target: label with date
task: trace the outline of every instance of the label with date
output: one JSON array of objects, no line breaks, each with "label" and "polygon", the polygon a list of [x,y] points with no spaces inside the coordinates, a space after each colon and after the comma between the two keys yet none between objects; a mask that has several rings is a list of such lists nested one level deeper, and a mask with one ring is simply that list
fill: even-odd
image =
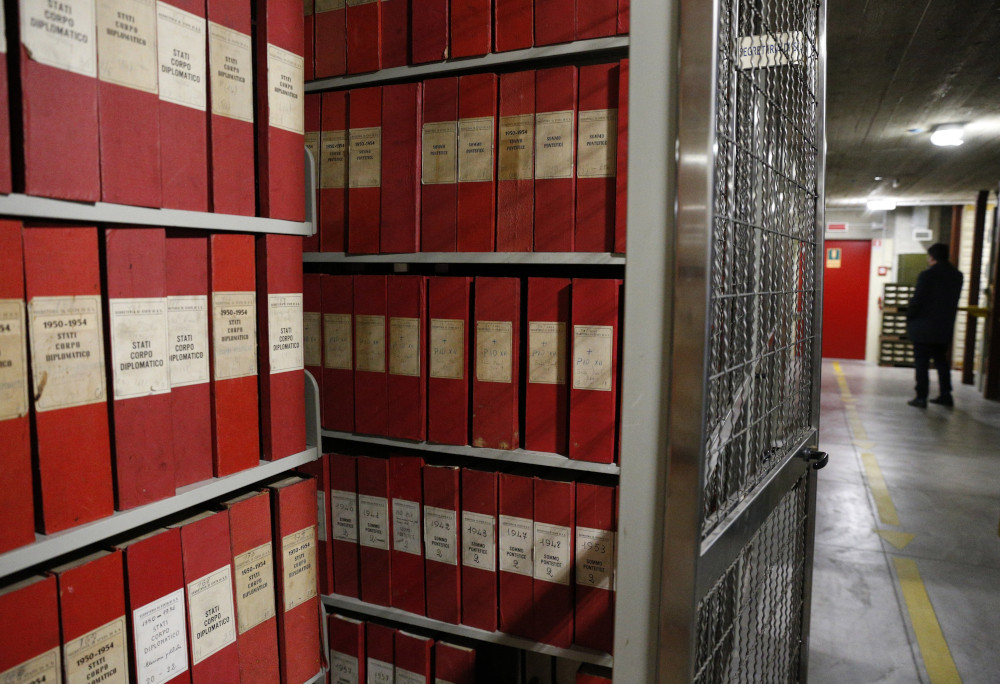
[{"label": "label with date", "polygon": [[389,550],[388,520],[388,498],[362,494],[358,496],[359,528],[360,542],[362,546],[384,550]]},{"label": "label with date", "polygon": [[1,299],[0,304],[0,421],[28,415],[28,382],[24,302],[19,299]]},{"label": "label with date", "polygon": [[272,544],[269,542],[234,557],[234,565],[236,589],[236,598],[239,634],[243,634],[250,629],[275,616],[275,607]]},{"label": "label with date", "polygon": [[610,591],[613,589],[616,564],[615,547],[616,535],[614,531],[576,526],[576,584],[590,586]]},{"label": "label with date", "polygon": [[80,637],[67,642],[63,645],[63,655],[67,683],[98,681],[114,684],[128,684],[128,649],[126,641],[126,619],[123,615]]},{"label": "label with date", "polygon": [[212,293],[213,317],[213,340],[214,374],[216,380],[221,380],[252,376],[257,375],[256,300],[256,292],[247,291],[243,292],[216,292]]},{"label": "label with date", "polygon": [[534,578],[545,581],[563,585],[569,585],[572,559],[571,546],[572,542],[571,531],[569,527],[543,523],[534,521]]},{"label": "label with date", "polygon": [[188,670],[184,592],[181,588],[133,611],[134,652],[137,678],[140,683],[161,684]]},{"label": "label with date", "polygon": [[395,674],[393,665],[373,658],[367,658],[367,684],[394,684],[394,680]]},{"label": "label with date", "polygon": [[49,682],[60,684],[61,676],[60,647],[56,646],[52,649],[21,663],[5,671],[0,673],[0,684],[23,684]]},{"label": "label with date", "polygon": [[533,549],[534,539],[533,520],[512,516],[500,515],[498,520],[499,526],[498,548],[499,552],[499,566],[501,571],[514,573],[530,577],[533,575]]},{"label": "label with date", "polygon": [[331,650],[330,655],[330,666],[331,684],[365,684],[358,681],[358,658],[338,651]]},{"label": "label with date", "polygon": [[420,504],[414,501],[393,498],[392,502],[393,518],[393,547],[394,551],[400,551],[416,555],[422,555],[420,528]]},{"label": "label with date", "polygon": [[354,543],[358,543],[357,506],[357,496],[355,492],[335,490],[331,491],[332,508],[332,539]]},{"label": "label with date", "polygon": [[424,505],[424,521],[425,555],[427,559],[451,565],[457,565],[457,511]]},{"label": "label with date", "polygon": [[495,534],[496,520],[494,516],[466,511],[462,511],[462,557],[464,566],[495,572],[496,568],[496,538]]}]

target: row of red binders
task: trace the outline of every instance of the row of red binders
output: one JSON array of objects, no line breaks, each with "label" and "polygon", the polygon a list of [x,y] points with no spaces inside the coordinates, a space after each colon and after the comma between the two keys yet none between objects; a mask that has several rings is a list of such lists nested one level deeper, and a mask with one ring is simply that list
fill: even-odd
[{"label": "row of red binders", "polygon": [[393,275],[306,275],[304,279],[305,366],[321,383],[322,426],[328,429],[443,444],[549,452],[593,462],[614,463],[618,445],[620,280],[588,278],[530,278]]},{"label": "row of red binders", "polygon": [[626,34],[629,30],[629,0],[382,0],[378,3],[350,0],[305,0],[306,79],[323,78],[454,58],[470,57],[567,42]]},{"label": "row of red binders", "polygon": [[48,534],[174,495],[178,487],[258,466],[262,457],[271,461],[306,450],[303,367],[301,240],[298,236],[185,233],[152,228],[33,225],[4,219],[0,224],[0,443],[4,444],[0,461],[6,484],[0,491],[0,552],[34,541],[35,527]]},{"label": "row of red binders", "polygon": [[563,67],[499,74],[485,73],[306,95],[304,137],[316,160],[318,223],[317,235],[306,241],[305,250],[358,253],[461,252],[625,252],[628,60],[613,63]]},{"label": "row of red binders", "polygon": [[12,52],[0,51],[0,193],[14,191],[47,197],[276,218],[304,221],[303,114],[304,74],[302,9],[299,0],[170,0],[152,3],[144,0],[106,0],[95,4],[93,0],[10,0],[7,24]]},{"label": "row of red binders", "polygon": [[134,682],[216,684],[223,682],[302,684],[321,671],[320,605],[317,591],[316,484],[312,478],[291,476],[175,523],[130,539],[110,543],[106,548],[0,589],[0,633],[19,637],[6,640],[0,652],[0,668],[5,681],[30,682]]},{"label": "row of red binders", "polygon": [[326,502],[320,509],[319,560],[321,592],[358,598],[369,603],[393,607],[441,621],[510,634],[565,648],[575,645],[607,652],[612,651],[616,555],[617,488],[592,482],[545,479],[518,471],[502,472],[428,464],[419,456],[395,455],[386,458],[329,454],[310,467],[321,483]]}]

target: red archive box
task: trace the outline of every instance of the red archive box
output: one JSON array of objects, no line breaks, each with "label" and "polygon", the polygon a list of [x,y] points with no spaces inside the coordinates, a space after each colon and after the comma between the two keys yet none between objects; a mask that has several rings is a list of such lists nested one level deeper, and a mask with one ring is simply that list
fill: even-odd
[{"label": "red archive box", "polygon": [[349,151],[348,172],[349,181],[348,198],[349,206],[347,242],[349,252],[363,254],[378,253],[380,239],[379,235],[381,194],[381,162],[382,130],[381,126],[382,88],[377,86],[350,91],[348,98],[350,126],[348,140]]},{"label": "red archive box", "polygon": [[104,232],[104,252],[107,304],[108,360],[113,399],[111,403],[112,445],[115,480],[116,509],[125,510],[175,495],[176,478],[171,411],[166,272],[166,237],[163,228],[107,228]]},{"label": "red archive box", "polygon": [[[23,231],[24,277],[30,339],[33,407],[35,411],[33,445],[38,481],[41,531],[48,534],[110,515],[113,511],[113,493],[104,354],[104,337],[97,232],[95,228],[73,227],[25,227]],[[72,445],[74,458],[66,458],[66,445]]]},{"label": "red archive box", "polygon": [[321,161],[320,153],[321,127],[321,93],[310,93],[305,95],[304,124],[304,140],[305,148],[312,154],[313,186],[316,214],[313,227],[314,231],[313,235],[302,237],[302,252],[320,252],[319,196],[319,186],[321,179],[320,171]]},{"label": "red archive box", "polygon": [[616,35],[618,31],[618,6],[619,0],[589,0],[576,3],[576,40],[581,40],[612,36]]},{"label": "red archive box", "polygon": [[615,487],[580,482],[576,484],[575,571],[575,606],[574,643],[579,646],[610,653],[613,647],[615,575],[616,569],[617,491]]},{"label": "red archive box", "polygon": [[304,26],[304,80],[309,81],[315,78],[315,0],[304,0],[303,6]]},{"label": "red archive box", "polygon": [[210,236],[210,278],[212,305],[210,324],[212,344],[212,400],[213,468],[216,478],[259,465],[260,443],[258,438],[257,341],[254,235],[216,233]]},{"label": "red archive box", "polygon": [[137,682],[166,682],[179,684],[192,681],[189,669],[180,532],[176,529],[160,529],[117,545],[124,558],[130,632],[130,678]]},{"label": "red archive box", "polygon": [[494,7],[494,41],[496,53],[533,47],[534,42],[533,34],[534,22],[534,0],[495,0]]},{"label": "red archive box", "polygon": [[422,185],[421,212],[421,250],[427,252],[454,252],[457,248],[457,221],[458,77],[428,79],[424,82],[423,103],[423,118],[421,142],[421,181]]},{"label": "red archive box", "polygon": [[393,569],[391,581],[391,606],[420,615],[425,614],[425,586],[424,579],[423,538],[421,524],[423,459],[416,456],[392,455],[389,459],[389,496],[391,504],[392,530],[391,565]]},{"label": "red archive box", "polygon": [[330,454],[330,486],[331,530],[333,561],[333,593],[356,598],[360,597],[359,582],[359,541],[357,457],[338,454]]},{"label": "red archive box", "polygon": [[354,324],[355,342],[354,401],[355,431],[362,434],[383,435],[388,434],[387,391],[387,276],[360,275],[354,277]]},{"label": "red archive box", "polygon": [[9,194],[12,190],[13,182],[11,160],[11,144],[10,105],[7,69],[8,65],[6,35],[0,47],[0,193]]},{"label": "red archive box", "polygon": [[391,605],[391,565],[390,542],[392,538],[391,520],[389,508],[389,460],[365,456],[357,457],[358,526],[360,561],[360,599],[366,602],[386,606]]},{"label": "red archive box", "polygon": [[172,0],[156,3],[159,109],[162,207],[198,211],[209,211],[209,182],[207,96],[207,29],[205,0]]},{"label": "red archive box", "polygon": [[624,59],[620,61],[619,76],[618,134],[617,147],[616,176],[616,210],[614,248],[615,253],[624,254],[626,250],[627,218],[627,177],[628,135],[628,103],[629,81],[629,59]]},{"label": "red archive box", "polygon": [[302,452],[306,449],[304,383],[302,239],[295,235],[265,234],[256,237],[257,263],[257,298],[260,347],[260,416],[263,459],[274,460]]},{"label": "red archive box", "polygon": [[381,0],[346,0],[346,73],[352,74],[377,71],[382,68],[382,54],[383,12]]},{"label": "red archive box", "polygon": [[[63,3],[56,8],[30,0],[9,0],[7,5],[17,5],[19,22],[11,12],[7,23],[12,46],[17,48],[9,54],[10,93],[20,92],[20,106],[16,96],[11,101],[11,133],[14,172],[26,194],[92,202],[101,199],[100,173],[96,25],[94,4],[90,2]],[[67,23],[73,23],[82,40],[60,30]]]},{"label": "red archive box", "polygon": [[321,424],[326,429],[348,432],[354,431],[354,369],[353,346],[354,277],[345,275],[321,275],[323,354],[322,409]]},{"label": "red archive box", "polygon": [[618,0],[618,12],[616,28],[617,28],[617,34],[622,35],[628,34],[630,29],[630,0]]},{"label": "red archive box", "polygon": [[276,548],[276,572],[278,592],[278,637],[281,683],[292,684],[308,681],[321,670],[321,638],[317,574],[316,485],[315,479],[292,476],[270,485],[274,515],[274,540]]},{"label": "red archive box", "polygon": [[382,16],[381,47],[381,68],[400,67],[409,63],[411,38],[409,25],[412,0],[380,0]]},{"label": "red archive box", "polygon": [[536,116],[535,147],[534,251],[574,251],[575,202],[575,134],[577,91],[577,67],[565,66],[536,71],[535,96]]},{"label": "red archive box", "polygon": [[305,218],[303,149],[304,145],[304,30],[301,5],[293,0],[255,0],[256,77],[259,82],[257,89],[257,180],[259,212],[261,216],[302,222]]},{"label": "red archive box", "polygon": [[577,141],[577,199],[574,250],[584,252],[609,252],[614,250],[617,188],[616,180],[618,115],[618,64],[612,63],[579,67],[579,104]]},{"label": "red archive box", "polygon": [[412,4],[411,11],[411,58],[413,64],[417,64],[440,61],[450,57],[449,48],[449,0],[421,0]]},{"label": "red archive box", "polygon": [[322,287],[322,276],[318,274],[311,274],[305,273],[303,277],[303,362],[306,370],[312,375],[318,386],[321,402],[323,395],[323,372]]},{"label": "red archive box", "polygon": [[477,251],[493,251],[495,246],[496,203],[495,164],[494,152],[496,139],[497,77],[494,73],[460,76],[459,81],[459,108],[457,222],[457,250],[462,252]]},{"label": "red archive box", "polygon": [[434,644],[434,640],[415,635],[399,630],[395,634],[394,657],[395,681],[400,683],[411,682],[424,682],[428,684],[432,681],[432,652]]},{"label": "red archive box", "polygon": [[365,623],[339,614],[328,614],[327,619],[329,650],[330,684],[349,684],[367,682],[365,667]]},{"label": "red archive box", "polygon": [[486,55],[491,51],[492,43],[492,17],[490,0],[450,0],[450,33],[451,41],[449,57],[454,58]]},{"label": "red archive box", "polygon": [[169,345],[168,354],[171,388],[170,394],[176,481],[176,488],[212,477],[212,439],[208,292],[209,240],[207,235],[192,233],[168,234],[166,245],[167,310]]},{"label": "red archive box", "polygon": [[[576,38],[576,0],[534,0],[534,46],[540,46],[570,42]],[[580,0],[584,3],[594,0]]]},{"label": "red archive box", "polygon": [[616,429],[618,365],[619,295],[622,281],[613,279],[578,279],[573,280],[573,333],[571,365],[572,385],[570,396],[570,458],[595,462],[614,463],[616,452]]},{"label": "red archive box", "polygon": [[383,151],[380,232],[380,252],[385,253],[406,253],[419,251],[420,241],[421,190],[420,183],[422,100],[422,83],[386,85],[382,90],[382,115]]},{"label": "red archive box", "polygon": [[533,578],[534,528],[534,494],[533,479],[529,476],[510,473],[499,473],[498,538],[499,627],[502,632],[531,639],[535,638],[535,629],[532,590]]},{"label": "red archive box", "polygon": [[426,355],[423,348],[426,335],[426,279],[422,276],[399,276],[388,276],[387,300],[388,328],[388,355],[387,396],[388,436],[421,442],[426,438]]},{"label": "red archive box", "polygon": [[330,503],[331,499],[330,482],[330,454],[321,454],[317,459],[309,462],[297,468],[297,472],[316,478],[318,583],[320,595],[328,595],[334,593],[333,586],[333,574],[332,547],[330,535],[331,526]]},{"label": "red archive box", "polygon": [[365,625],[365,649],[367,682],[383,684],[388,684],[395,681],[394,661],[394,642],[398,631],[390,627],[367,621]]},{"label": "red archive box", "polygon": [[17,634],[19,638],[6,640],[0,654],[0,671],[6,675],[12,672],[22,673],[23,679],[14,678],[10,681],[45,682],[61,682],[61,662],[59,610],[56,578],[51,575],[29,577],[19,582],[0,588],[0,633],[7,635]]},{"label": "red archive box", "polygon": [[212,210],[217,213],[253,216],[256,211],[255,177],[254,88],[254,70],[252,51],[250,3],[243,0],[207,0],[208,36],[208,60],[210,104],[210,161],[212,196]]},{"label": "red archive box", "polygon": [[319,218],[320,250],[326,252],[346,252],[347,226],[348,221],[347,188],[348,175],[347,170],[347,91],[325,93],[321,94],[321,114],[319,190],[318,205]]},{"label": "red archive box", "polygon": [[461,528],[462,534],[462,624],[492,632],[498,630],[498,588],[496,558],[497,540],[498,480],[496,472],[463,468],[461,474],[462,510]]},{"label": "red archive box", "polygon": [[423,477],[425,568],[427,592],[427,617],[459,625],[461,618],[461,571],[460,567],[461,541],[458,514],[461,509],[460,498],[460,469],[452,466],[429,466],[424,466]]},{"label": "red archive box", "polygon": [[240,666],[237,642],[237,621],[234,605],[234,590],[229,515],[226,511],[213,512],[209,511],[191,517],[170,526],[180,529],[182,558],[187,608],[187,624],[191,679],[194,684],[237,681],[240,675]]},{"label": "red archive box", "polygon": [[473,402],[472,433],[474,446],[501,449],[517,449],[520,445],[518,406],[519,401],[520,279],[513,278],[477,277],[475,283],[475,368],[472,385]]},{"label": "red archive box", "polygon": [[525,397],[525,449],[568,455],[569,391],[567,379],[569,363],[568,348],[571,297],[571,281],[567,278],[529,278],[527,282],[527,366]]},{"label": "red archive box", "polygon": [[534,478],[534,574],[532,594],[534,607],[534,617],[537,641],[567,649],[573,642],[574,587],[572,581],[573,552],[574,498],[574,482]]},{"label": "red archive box", "polygon": [[476,649],[451,644],[439,641],[434,644],[435,672],[435,680],[440,684],[476,684]]},{"label": "red archive box", "polygon": [[0,553],[35,541],[28,384],[27,335],[24,296],[24,280],[21,224],[17,221],[0,220],[0,444],[5,445],[0,455],[0,472],[4,473],[6,485],[0,489],[0,514],[5,522],[0,528]]},{"label": "red archive box", "polygon": [[428,278],[429,349],[427,399],[427,441],[444,444],[467,445],[469,438],[469,379],[468,381],[471,290],[472,278],[453,276],[433,276]]},{"label": "red archive box", "polygon": [[347,71],[347,51],[346,0],[315,0],[314,19],[316,40],[314,77],[318,79],[342,75]]},{"label": "red archive box", "polygon": [[502,252],[531,251],[534,204],[534,191],[535,71],[522,71],[501,74],[499,78],[499,123],[497,177],[497,209],[496,250]]}]

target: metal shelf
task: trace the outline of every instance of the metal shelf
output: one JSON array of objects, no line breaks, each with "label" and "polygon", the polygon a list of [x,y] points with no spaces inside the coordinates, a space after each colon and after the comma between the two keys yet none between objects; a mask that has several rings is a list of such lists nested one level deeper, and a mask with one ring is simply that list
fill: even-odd
[{"label": "metal shelf", "polygon": [[467,446],[446,445],[424,442],[417,442],[401,439],[361,435],[345,432],[322,430],[322,436],[359,443],[374,444],[398,448],[402,448],[495,461],[520,463],[538,466],[613,475],[618,475],[621,468],[617,465],[574,460],[562,455],[521,449],[505,450]]},{"label": "metal shelf", "polygon": [[457,625],[439,621],[393,608],[369,604],[353,598],[336,595],[322,596],[323,604],[338,609],[387,620],[437,632],[441,632],[478,641],[498,644],[566,659],[608,667],[613,667],[613,658],[610,654],[579,647],[561,648],[498,632],[490,632],[462,625]]},{"label": "metal shelf", "polygon": [[432,252],[360,255],[326,252],[311,252],[302,254],[305,263],[396,263],[419,264],[503,264],[526,265],[602,265],[625,266],[625,255],[609,253],[545,252]]}]

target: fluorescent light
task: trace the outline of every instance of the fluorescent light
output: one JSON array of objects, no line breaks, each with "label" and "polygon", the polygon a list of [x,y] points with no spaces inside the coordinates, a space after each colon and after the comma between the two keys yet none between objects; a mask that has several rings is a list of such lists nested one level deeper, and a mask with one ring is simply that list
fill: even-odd
[{"label": "fluorescent light", "polygon": [[958,146],[963,144],[964,124],[943,124],[935,127],[930,138],[931,143],[937,146]]},{"label": "fluorescent light", "polygon": [[896,201],[889,199],[869,199],[866,205],[868,211],[891,211],[896,209]]}]

